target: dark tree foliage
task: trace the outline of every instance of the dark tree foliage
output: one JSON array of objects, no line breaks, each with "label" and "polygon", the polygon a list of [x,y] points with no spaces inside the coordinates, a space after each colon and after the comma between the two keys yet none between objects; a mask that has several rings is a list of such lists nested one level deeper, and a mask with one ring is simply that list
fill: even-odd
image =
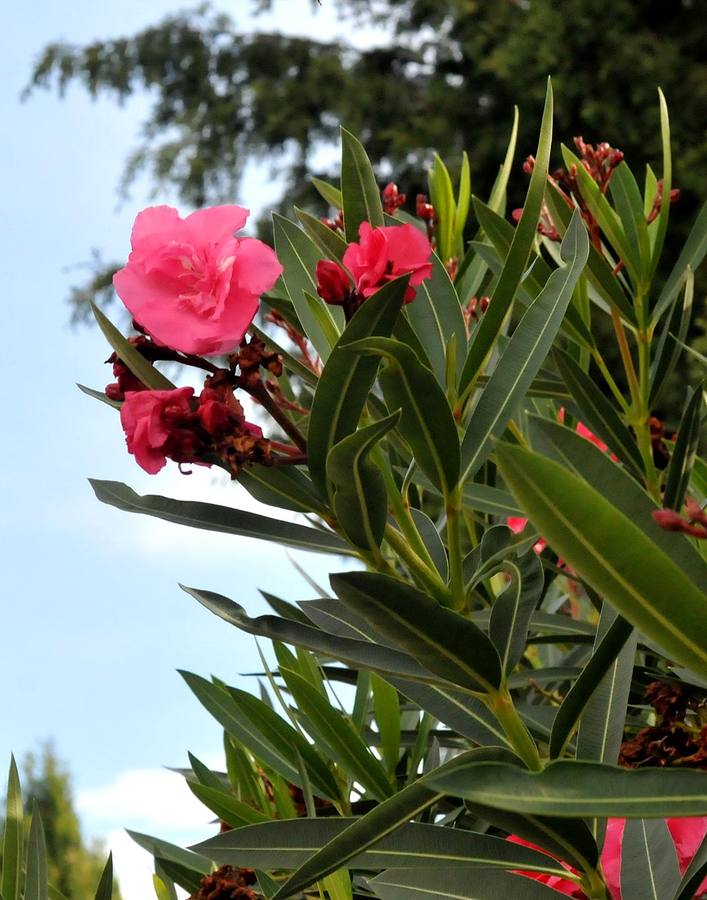
[{"label": "dark tree foliage", "polygon": [[[316,209],[317,199],[306,181],[313,149],[336,141],[339,123],[360,135],[382,178],[394,177],[410,195],[423,185],[425,164],[435,148],[453,165],[465,148],[472,158],[473,191],[485,196],[503,157],[514,103],[521,109],[516,180],[511,183],[511,205],[524,187],[519,159],[534,149],[547,73],[553,76],[557,101],[555,134],[567,143],[577,134],[592,142],[605,140],[622,149],[635,172],[647,161],[661,169],[656,86],[664,89],[671,109],[676,184],[683,190],[674,212],[674,238],[681,240],[707,183],[707,56],[707,16],[695,0],[515,0],[321,0],[333,4],[350,25],[375,22],[390,31],[390,45],[361,51],[317,38],[317,3],[313,2],[311,40],[262,32],[244,34],[229,18],[206,7],[179,13],[137,34],[80,47],[67,44],[48,45],[37,62],[28,90],[38,87],[63,89],[76,80],[94,95],[104,93],[124,103],[132,93],[148,90],[154,99],[140,145],[128,161],[123,187],[141,170],[149,171],[157,189],[167,185],[192,206],[235,198],[244,163],[251,158],[271,160],[286,181],[285,204],[294,201]],[[97,292],[109,300],[107,269],[97,265],[93,282],[73,291],[76,309]],[[258,0],[254,8],[277,10],[284,0]]]}]

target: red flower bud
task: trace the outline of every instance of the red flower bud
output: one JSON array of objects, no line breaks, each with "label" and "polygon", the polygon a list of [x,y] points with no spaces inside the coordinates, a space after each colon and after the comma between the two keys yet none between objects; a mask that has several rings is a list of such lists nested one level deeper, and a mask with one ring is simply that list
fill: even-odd
[{"label": "red flower bud", "polygon": [[342,305],[350,293],[351,285],[348,275],[341,266],[331,260],[320,260],[316,266],[317,293],[325,302],[335,305]]},{"label": "red flower bud", "polygon": [[390,181],[384,188],[382,192],[383,205],[386,213],[390,215],[394,215],[397,209],[406,202],[406,194],[400,193],[396,184]]}]

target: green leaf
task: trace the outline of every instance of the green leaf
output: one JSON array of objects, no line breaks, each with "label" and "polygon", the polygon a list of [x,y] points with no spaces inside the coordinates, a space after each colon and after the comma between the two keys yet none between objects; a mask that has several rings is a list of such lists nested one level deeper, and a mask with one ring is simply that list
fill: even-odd
[{"label": "green leaf", "polygon": [[371,880],[371,884],[380,900],[426,900],[431,896],[444,900],[496,900],[503,896],[518,900],[557,900],[558,892],[542,883],[521,875],[487,869],[470,870],[457,868],[437,868],[424,871],[392,868]]},{"label": "green leaf", "polygon": [[398,763],[400,754],[400,739],[401,721],[400,704],[398,692],[392,685],[375,673],[371,673],[371,686],[375,719],[380,736],[382,755],[389,773],[394,773]]},{"label": "green leaf", "polygon": [[[542,291],[524,314],[491,376],[469,420],[462,443],[462,468],[464,481],[478,470],[492,450],[492,439],[502,434],[544,361],[551,346],[567,309],[576,283],[586,263],[589,243],[586,231],[578,211],[562,243],[561,254],[566,265],[554,271]],[[482,320],[482,326],[486,319],[487,312]]]},{"label": "green leaf", "polygon": [[614,170],[609,185],[612,198],[618,213],[638,271],[639,270],[644,281],[649,274],[651,249],[643,202],[636,180],[626,162],[622,161]]},{"label": "green leaf", "polygon": [[384,357],[389,365],[379,376],[388,407],[402,410],[399,430],[411,448],[418,464],[426,474],[443,493],[447,493],[455,487],[459,477],[459,445],[456,425],[444,392],[429,369],[424,366],[412,350],[404,344],[389,338],[369,338],[349,345],[353,352]]},{"label": "green leaf", "polygon": [[210,860],[200,854],[187,850],[165,841],[145,834],[127,829],[127,833],[140,847],[155,857],[160,859],[162,863],[174,863],[193,873],[201,875],[209,874],[212,868]]},{"label": "green leaf", "polygon": [[[303,294],[310,313],[317,322],[323,334],[328,345],[327,355],[336,343],[343,327],[343,321],[340,328],[337,319],[342,319],[338,314],[338,307],[325,303],[320,297],[316,296],[305,290]],[[336,319],[334,313],[337,313]]]},{"label": "green leaf", "polygon": [[664,507],[680,511],[682,507],[689,484],[697,452],[702,424],[704,400],[703,396],[704,384],[698,384],[693,390],[682,415],[673,452],[669,464],[663,501]]},{"label": "green leaf", "polygon": [[236,509],[198,501],[181,501],[156,495],[141,496],[122,483],[89,479],[98,499],[121,510],[149,515],[171,522],[211,531],[255,538],[311,551],[349,555],[350,547],[334,534]]},{"label": "green leaf", "polygon": [[468,154],[464,151],[462,155],[462,160],[456,210],[454,221],[454,234],[453,243],[454,255],[459,259],[463,254],[464,245],[463,238],[469,212],[471,196],[470,167]]},{"label": "green leaf", "polygon": [[323,505],[310,480],[300,469],[292,467],[270,467],[255,465],[240,471],[238,481],[255,499],[265,504],[302,513],[325,513]]},{"label": "green leaf", "polygon": [[692,861],[684,873],[682,880],[674,896],[673,900],[692,900],[704,878],[707,873],[707,835],[702,841]]},{"label": "green leaf", "polygon": [[296,645],[337,659],[355,668],[368,668],[384,675],[391,674],[415,680],[432,681],[437,680],[411,657],[400,651],[384,646],[366,642],[342,638],[300,623],[272,616],[248,617],[242,607],[227,598],[212,592],[183,587],[183,589],[216,615],[245,632]]},{"label": "green leaf", "polygon": [[[564,699],[554,719],[550,743],[550,755],[554,758],[563,754],[586,705],[600,686],[603,679],[609,674],[614,663],[633,634],[633,627],[620,616],[616,616],[612,623],[601,637],[597,636],[597,642],[592,655]],[[633,646],[635,652],[635,640]]]},{"label": "green leaf", "polygon": [[[474,205],[480,222],[484,225],[493,246],[472,242],[472,245],[485,260],[494,274],[499,274],[513,238],[514,232],[513,226],[475,198]],[[553,270],[543,257],[532,250],[530,265],[519,288],[518,300],[524,307],[538,296]],[[561,327],[565,334],[580,347],[588,349],[594,347],[595,341],[590,330],[574,305],[570,304]],[[567,210],[567,226],[571,221],[571,211]],[[476,382],[481,383],[481,376]]]},{"label": "green leaf", "polygon": [[601,391],[593,380],[570,355],[556,347],[554,357],[561,375],[576,404],[584,424],[607,444],[609,448],[627,465],[640,475],[643,471],[643,465],[640,453],[635,441],[612,404]]},{"label": "green leaf", "polygon": [[493,211],[501,215],[504,214],[506,199],[506,191],[513,165],[513,161],[515,154],[519,120],[519,114],[518,107],[514,105],[514,111],[513,122],[505,157],[493,186],[491,194],[489,198],[488,205]]},{"label": "green leaf", "polygon": [[466,762],[448,773],[430,773],[428,782],[434,788],[489,807],[525,814],[564,817],[589,816],[617,816],[629,818],[663,818],[673,816],[698,816],[707,814],[707,779],[701,771],[682,769],[628,769],[580,760],[555,760],[537,774],[503,762]]},{"label": "green leaf", "polygon": [[491,612],[489,626],[489,635],[499,654],[503,671],[507,677],[519,662],[525,649],[531,617],[542,595],[544,584],[544,574],[542,565],[536,554],[532,551],[514,562],[503,564],[503,569],[510,577],[510,582],[494,602]]},{"label": "green leaf", "polygon": [[319,305],[322,310],[322,317],[329,316],[327,325],[323,325],[321,319],[315,312],[305,296],[305,292],[316,296],[316,278],[315,274],[317,263],[324,255],[300,227],[273,212],[273,228],[275,247],[278,258],[284,269],[282,277],[289,297],[295,309],[304,331],[323,361],[327,359],[331,349],[331,334],[328,325],[336,330],[336,326],[344,324],[342,319],[336,324],[330,308],[322,301]]},{"label": "green leaf", "polygon": [[313,786],[319,795],[335,801],[339,799],[339,790],[335,779],[325,762],[308,742],[282,718],[262,701],[243,691],[233,688],[224,688],[191,673],[181,672],[183,678],[202,704],[227,731],[247,747],[260,759],[290,782],[299,784],[301,779],[297,763],[297,753],[301,757]]},{"label": "green leaf", "polygon": [[45,838],[39,806],[34,801],[32,811],[30,828],[27,847],[27,856],[25,882],[23,900],[47,900],[48,896],[47,877],[47,855]]},{"label": "green leaf", "polygon": [[343,198],[340,190],[334,186],[316,177],[312,177],[311,182],[322,198],[330,204],[333,208],[340,210],[343,208]]},{"label": "green leaf", "polygon": [[414,655],[428,670],[453,683],[473,691],[488,691],[498,687],[502,681],[499,657],[489,638],[475,625],[467,619],[443,607],[426,595],[395,578],[375,573],[363,572],[349,572],[331,575],[330,581],[333,588],[344,604],[366,619],[386,638]]},{"label": "green leaf", "polygon": [[109,344],[119,357],[136,377],[149,388],[155,390],[173,390],[177,387],[160,372],[127,340],[101,311],[95,305],[91,304],[92,311],[98,325]]},{"label": "green leaf", "polygon": [[666,822],[661,820],[630,819],[626,821],[621,844],[621,900],[662,900],[672,897],[681,880],[676,849]]},{"label": "green leaf", "polygon": [[[705,593],[689,579],[681,568],[632,521],[593,487],[555,462],[519,447],[505,444],[497,446],[497,458],[504,478],[532,521],[562,558],[574,568],[628,620],[675,659],[703,677],[707,674],[707,639],[704,613]],[[674,603],[674,596],[682,597],[679,606]]]},{"label": "green leaf", "polygon": [[[291,896],[325,875],[337,869],[394,833],[443,797],[445,793],[429,790],[426,775],[375,807],[365,815],[355,820],[339,834],[301,865],[273,899],[278,900]],[[472,759],[480,760],[509,758],[510,754],[498,748],[483,748],[465,752],[435,770],[435,774],[446,773]]]},{"label": "green leaf", "polygon": [[456,206],[451,178],[448,169],[439,155],[435,153],[432,168],[428,174],[428,182],[430,193],[430,198],[435,210],[437,221],[437,242],[440,256],[443,261],[450,259],[454,254],[453,240],[454,236],[456,213]]},{"label": "green leaf", "polygon": [[[620,280],[614,273],[611,265],[603,254],[590,243],[590,248],[586,273],[587,279],[596,292],[610,307],[614,307],[626,321],[633,325],[637,324],[636,315],[631,300],[626,296]],[[546,197],[553,222],[561,235],[564,235],[572,217],[573,209],[568,206],[564,197],[557,186],[550,184]]]},{"label": "green leaf", "polygon": [[445,583],[448,579],[449,571],[447,553],[435,523],[421,510],[411,506],[410,511],[413,522],[428,553],[436,569]]},{"label": "green leaf", "polygon": [[23,804],[19,776],[14,757],[11,757],[6,798],[2,848],[2,871],[0,877],[0,894],[4,900],[20,900],[22,893],[22,872],[24,853],[24,817]]},{"label": "green leaf", "polygon": [[358,241],[359,227],[363,221],[367,221],[374,227],[384,226],[384,220],[380,194],[370,161],[362,145],[354,135],[342,127],[341,131],[342,149],[341,178],[344,221],[347,242]]},{"label": "green leaf", "polygon": [[338,764],[351,779],[360,783],[369,794],[381,801],[393,793],[393,787],[382,765],[373,755],[366,744],[350,722],[318,691],[295,671],[281,669],[281,673],[297,705],[298,712],[302,714],[305,725],[317,747]]},{"label": "green leaf", "polygon": [[[582,709],[577,738],[577,759],[587,759],[610,764],[617,764],[623,735],[637,643],[637,634],[632,630],[623,646],[593,690],[587,686],[591,692]],[[585,674],[602,647],[607,649],[603,642],[616,621],[620,620],[616,613],[607,603],[602,608],[593,655],[581,673],[580,678],[586,678]],[[556,718],[554,727],[558,727]]]},{"label": "green leaf", "polygon": [[456,336],[457,353],[456,378],[461,373],[467,346],[467,333],[458,295],[445,266],[436,253],[432,253],[432,275],[418,287],[414,301],[405,306],[404,313],[421,345],[438,382],[444,387],[446,383],[447,352],[452,336]]},{"label": "green leaf", "polygon": [[598,223],[604,235],[615,253],[624,264],[634,283],[638,283],[640,279],[637,266],[638,262],[631,252],[631,248],[623,229],[621,221],[601,191],[597,183],[587,171],[579,158],[562,144],[562,154],[564,163],[567,170],[572,168],[577,174],[577,184],[583,200],[591,214]]},{"label": "green leaf", "polygon": [[308,433],[308,448],[309,466],[313,482],[326,497],[326,460],[333,445],[355,431],[379,365],[378,360],[354,354],[349,347],[352,342],[371,336],[388,336],[392,331],[403,301],[409,278],[405,276],[389,283],[361,305],[348,324],[322,371],[311,409]]},{"label": "green leaf", "polygon": [[382,438],[399,422],[400,410],[387,417],[346,437],[331,449],[326,464],[327,477],[334,487],[334,509],[338,523],[353,544],[367,550],[377,549],[382,542],[388,514],[388,501],[384,478],[380,471],[369,459],[370,453]]},{"label": "green leaf", "polygon": [[653,278],[657,270],[663,250],[670,212],[670,194],[672,186],[672,164],[670,131],[668,107],[662,90],[658,88],[660,115],[660,121],[663,162],[662,180],[663,184],[663,199],[657,221],[649,281]]},{"label": "green leaf", "polygon": [[316,243],[321,251],[331,258],[341,262],[348,245],[344,239],[336,232],[319,219],[307,212],[295,206],[294,211],[297,217],[308,236]]},{"label": "green leaf", "polygon": [[539,141],[535,163],[521,218],[515,231],[512,242],[488,309],[484,315],[472,341],[460,380],[460,395],[474,382],[495,342],[507,313],[511,306],[526,269],[531,250],[535,239],[537,225],[541,210],[547,177],[552,135],[553,99],[551,85],[548,81]]},{"label": "green leaf", "polygon": [[685,279],[688,268],[695,272],[700,265],[707,251],[707,201],[705,201],[696,219],[678,258],[661,291],[652,314],[652,321],[657,322],[671,304],[679,292]]},{"label": "green leaf", "polygon": [[[386,674],[386,680],[415,704],[458,733],[483,746],[494,744],[503,745],[507,743],[506,737],[488,708],[477,698],[446,685],[424,683]],[[374,641],[380,641],[378,633],[363,619],[339,601],[329,599],[325,601],[307,601],[301,605],[311,619],[322,628],[339,636]]]},{"label": "green leaf", "polygon": [[95,390],[81,384],[77,383],[77,387],[85,394],[104,403],[109,406],[115,409],[120,409],[122,405],[121,402],[112,400],[102,391]]},{"label": "green leaf", "polygon": [[112,852],[108,857],[97,888],[95,896],[95,900],[111,900],[113,893],[113,863]]},{"label": "green leaf", "polygon": [[152,878],[154,890],[158,900],[172,900],[172,893],[163,879],[155,873]]},{"label": "green leaf", "polygon": [[192,792],[207,808],[233,828],[265,821],[269,821],[270,817],[246,803],[238,799],[226,791],[187,779],[187,784]]},{"label": "green leaf", "polygon": [[[483,866],[522,868],[527,871],[544,871],[560,874],[566,871],[551,858],[531,848],[510,842],[500,837],[463,830],[413,822],[403,825],[348,860],[348,868],[373,871],[392,866],[410,868],[465,867],[469,878],[468,867]],[[275,822],[229,831],[198,844],[193,848],[221,865],[245,866],[270,869],[299,867],[309,858],[361,819],[325,818]]]},{"label": "green leaf", "polygon": [[650,368],[650,407],[655,408],[659,401],[663,390],[674,370],[687,338],[692,311],[694,295],[694,273],[688,265],[685,276],[685,288],[681,299],[679,293],[675,294],[669,313],[665,320]]},{"label": "green leaf", "polygon": [[534,448],[562,463],[564,467],[574,472],[595,488],[642,531],[656,545],[681,568],[684,573],[699,587],[707,583],[707,565],[698,552],[684,535],[663,530],[653,521],[652,514],[658,507],[641,486],[621,467],[613,463],[610,458],[591,442],[562,425],[553,421],[532,416],[528,419],[530,432]]}]

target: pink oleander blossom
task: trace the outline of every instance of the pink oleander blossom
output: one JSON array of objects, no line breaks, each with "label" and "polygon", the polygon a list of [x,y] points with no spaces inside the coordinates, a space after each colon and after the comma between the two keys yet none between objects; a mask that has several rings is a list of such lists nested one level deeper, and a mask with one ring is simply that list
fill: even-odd
[{"label": "pink oleander blossom", "polygon": [[414,299],[417,287],[432,275],[431,246],[427,238],[414,226],[409,224],[374,228],[367,222],[362,222],[359,229],[359,242],[349,244],[342,261],[353,278],[356,290],[362,296],[368,298],[388,282],[407,273],[411,275],[405,298],[406,303]]},{"label": "pink oleander blossom", "polygon": [[[707,830],[707,816],[701,817],[671,818],[665,820],[674,843],[681,876],[685,872],[700,846]],[[609,818],[607,824],[606,833],[601,858],[601,865],[612,900],[622,900],[621,889],[621,858],[623,837],[626,820],[621,818]],[[526,872],[518,872],[522,875],[547,885],[560,893],[578,900],[586,900],[586,895],[576,883],[548,873]],[[512,834],[509,840],[543,852],[548,852]],[[707,896],[707,878],[704,879],[694,896],[698,898]],[[576,871],[562,860],[557,860],[571,872]]]},{"label": "pink oleander blossom", "polygon": [[233,204],[199,210],[182,219],[173,207],[159,206],[144,209],[136,218],[131,237],[132,250],[126,266],[115,274],[113,281],[116,291],[136,321],[159,343],[189,354],[217,355],[236,349],[255,315],[261,294],[272,288],[282,269],[272,249],[258,240],[233,236],[246,222],[249,211]]}]

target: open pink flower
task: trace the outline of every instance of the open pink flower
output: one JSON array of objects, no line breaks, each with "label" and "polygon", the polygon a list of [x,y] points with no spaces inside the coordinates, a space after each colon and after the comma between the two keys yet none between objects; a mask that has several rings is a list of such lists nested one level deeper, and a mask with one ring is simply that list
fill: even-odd
[{"label": "open pink flower", "polygon": [[[681,875],[683,875],[696,853],[707,831],[707,816],[701,817],[671,818],[665,820],[674,843]],[[623,837],[626,820],[621,818],[609,818],[607,824],[606,833],[601,858],[601,863],[607,885],[613,900],[622,900],[621,889],[621,858]],[[548,885],[564,895],[584,900],[585,895],[574,882],[547,873],[527,872],[518,873]],[[514,835],[507,839],[544,852],[547,852]],[[707,896],[707,877],[699,887],[695,897]],[[574,871],[567,863],[560,861],[570,871]]]},{"label": "open pink flower", "polygon": [[359,243],[351,243],[344,254],[343,263],[353,277],[357,292],[367,299],[389,281],[406,274],[411,276],[404,302],[414,300],[416,287],[432,275],[431,246],[427,238],[415,227],[409,224],[374,228],[367,222],[362,222],[359,229]]},{"label": "open pink flower", "polygon": [[229,352],[237,347],[256,313],[260,296],[272,287],[283,270],[273,251],[259,240],[234,237],[234,233],[245,225],[249,211],[238,206],[226,205],[202,209],[182,219],[175,208],[167,206],[149,207],[136,216],[131,238],[132,249],[126,266],[115,274],[113,281],[115,289],[134,318],[158,342],[182,352],[211,355]]},{"label": "open pink flower", "polygon": [[125,431],[128,450],[135,458],[137,463],[149,474],[155,474],[163,468],[168,457],[180,463],[196,462],[202,444],[195,430],[199,418],[190,405],[195,391],[190,386],[173,390],[145,390],[137,392],[127,392],[120,413],[122,427]]}]

